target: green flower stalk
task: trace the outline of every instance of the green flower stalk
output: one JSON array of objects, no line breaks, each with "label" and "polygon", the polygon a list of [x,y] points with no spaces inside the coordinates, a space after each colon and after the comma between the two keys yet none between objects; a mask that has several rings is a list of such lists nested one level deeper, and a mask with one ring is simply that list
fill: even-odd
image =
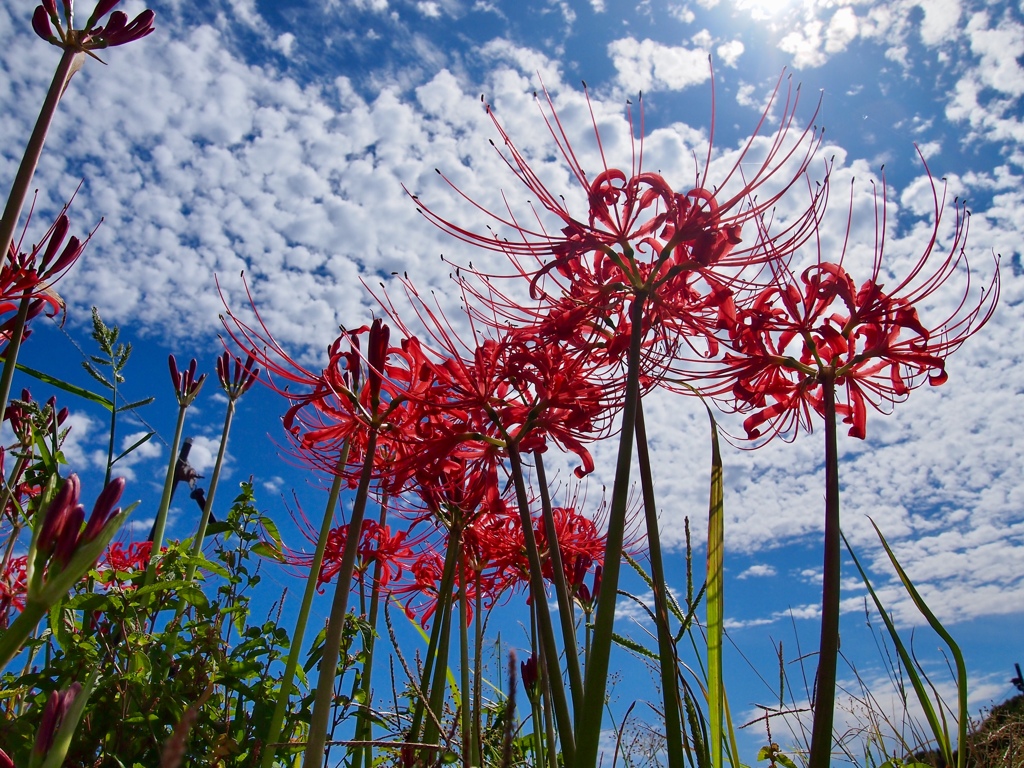
[{"label": "green flower stalk", "polygon": [[[214,503],[225,456],[228,439],[237,401],[256,381],[260,371],[253,368],[254,357],[250,355],[244,365],[237,357],[233,360],[226,351],[217,359],[216,368],[221,387],[229,398],[218,452],[196,535],[193,544],[191,553],[195,558],[200,554]],[[194,562],[188,568],[185,580],[190,583],[194,577],[197,566]]]},{"label": "green flower stalk", "polygon": [[206,378],[206,373],[196,378],[197,361],[193,358],[189,368],[182,372],[178,370],[174,355],[169,355],[169,369],[179,407],[178,416],[170,453],[170,459],[165,479],[165,483],[153,530],[151,556],[142,586],[150,585],[155,582],[158,556],[162,546],[167,517],[170,505],[178,462],[178,453],[181,442],[186,411],[198,394]]}]

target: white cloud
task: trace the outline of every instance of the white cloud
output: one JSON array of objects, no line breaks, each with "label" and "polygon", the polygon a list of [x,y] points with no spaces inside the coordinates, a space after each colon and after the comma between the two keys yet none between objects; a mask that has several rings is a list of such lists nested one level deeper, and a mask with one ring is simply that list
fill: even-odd
[{"label": "white cloud", "polygon": [[635,93],[639,91],[680,90],[707,81],[710,76],[706,51],[678,46],[667,46],[650,39],[637,41],[633,36],[611,42],[607,48],[617,72],[617,81],[626,92]]},{"label": "white cloud", "polygon": [[736,577],[738,579],[758,578],[769,577],[777,575],[777,571],[774,566],[766,564],[756,564],[747,568]]},{"label": "white cloud", "polygon": [[418,11],[425,17],[435,19],[441,17],[441,9],[439,4],[430,0],[418,2],[416,6]]},{"label": "white cloud", "polygon": [[803,25],[801,29],[793,30],[779,41],[778,47],[793,56],[793,66],[798,69],[821,66],[827,59],[826,55],[820,50],[821,44],[822,22],[815,20]]},{"label": "white cloud", "polygon": [[738,40],[733,40],[722,44],[716,48],[716,53],[720,61],[727,67],[735,67],[739,58],[744,52],[745,48],[742,42]]},{"label": "white cloud", "polygon": [[834,54],[842,51],[858,36],[858,21],[852,8],[844,7],[838,9],[832,16],[827,29],[825,39],[825,51],[829,54]]}]

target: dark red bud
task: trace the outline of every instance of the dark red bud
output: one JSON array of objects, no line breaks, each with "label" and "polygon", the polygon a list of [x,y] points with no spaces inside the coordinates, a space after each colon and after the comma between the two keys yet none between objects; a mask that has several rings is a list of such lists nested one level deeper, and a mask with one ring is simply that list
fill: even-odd
[{"label": "dark red bud", "polygon": [[116,515],[118,511],[115,507],[118,503],[125,487],[125,480],[122,476],[111,480],[99,495],[96,501],[88,523],[82,535],[82,543],[93,541],[102,531],[110,519]]},{"label": "dark red bud", "polygon": [[51,559],[51,563],[62,565],[66,564],[70,561],[78,547],[81,540],[82,526],[85,520],[85,511],[83,505],[77,504],[70,510],[64,523],[63,529],[59,533]]},{"label": "dark red bud", "polygon": [[181,377],[177,367],[176,361],[173,355],[169,355],[168,361],[170,373],[173,385],[176,390],[180,389]]},{"label": "dark red bud", "polygon": [[68,517],[71,511],[78,502],[80,491],[80,483],[77,474],[73,473],[66,479],[46,510],[38,539],[40,551],[47,555],[52,552],[66,525]]},{"label": "dark red bud", "polygon": [[67,234],[69,227],[69,221],[66,214],[62,214],[57,220],[52,227],[44,254],[41,262],[40,271],[44,270],[47,264],[53,259],[64,240]]},{"label": "dark red bud", "polygon": [[[105,42],[111,46],[123,45],[146,36],[152,32],[155,18],[155,13],[151,10],[146,10],[141,13],[129,24],[112,32],[109,24],[104,33]],[[114,18],[119,12],[115,12],[111,17],[111,23],[115,22]]]},{"label": "dark red bud", "polygon": [[57,12],[55,0],[42,0],[44,9],[53,21],[57,21]]},{"label": "dark red bud", "polygon": [[[50,749],[61,724],[72,704],[82,689],[81,683],[75,682],[65,691],[53,691],[50,696],[44,708],[32,753],[38,757],[45,757]],[[4,763],[0,761],[0,767]]]},{"label": "dark red bud", "polygon": [[72,236],[61,254],[50,270],[48,274],[52,275],[61,273],[77,260],[84,248],[78,237]]},{"label": "dark red bud", "polygon": [[127,15],[122,11],[116,11],[111,14],[109,19],[105,26],[99,31],[105,37],[109,39],[115,38],[119,34],[127,27],[128,21]]},{"label": "dark red bud", "polygon": [[101,19],[115,7],[121,0],[99,0],[85,28],[90,30],[95,23]]},{"label": "dark red bud", "polygon": [[51,26],[49,15],[43,6],[37,6],[33,14],[32,21],[33,29],[40,38],[49,42],[56,39]]}]

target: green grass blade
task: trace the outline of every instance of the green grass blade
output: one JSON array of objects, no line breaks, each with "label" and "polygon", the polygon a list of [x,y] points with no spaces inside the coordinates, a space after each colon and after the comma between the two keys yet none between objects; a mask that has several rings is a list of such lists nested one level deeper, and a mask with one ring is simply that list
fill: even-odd
[{"label": "green grass blade", "polygon": [[721,768],[724,764],[724,715],[725,705],[722,657],[724,626],[724,508],[723,469],[716,420],[708,408],[712,439],[712,458],[708,524],[707,577],[707,628],[709,727],[709,749],[713,768]]},{"label": "green grass blade", "polygon": [[[952,764],[952,751],[946,734],[919,673],[916,664],[904,645],[889,615],[873,587],[865,571],[844,535],[844,543],[872,599],[908,675],[940,752],[948,764]],[[891,559],[895,564],[895,559],[880,532],[877,532]],[[900,578],[905,579],[905,572]]]},{"label": "green grass blade", "polygon": [[916,589],[892,551],[877,525],[870,520],[886,552],[904,587],[913,600],[920,613],[925,617],[931,627],[940,637],[949,649],[956,665],[958,709],[958,746],[962,747],[958,750],[957,768],[965,768],[966,750],[962,748],[966,743],[968,721],[967,702],[967,672],[962,653],[952,637],[931,610]]}]

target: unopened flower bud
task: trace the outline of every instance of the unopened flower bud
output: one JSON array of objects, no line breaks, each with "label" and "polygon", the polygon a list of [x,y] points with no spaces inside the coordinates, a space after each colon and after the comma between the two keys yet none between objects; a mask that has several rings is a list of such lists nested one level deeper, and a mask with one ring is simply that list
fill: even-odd
[{"label": "unopened flower bud", "polygon": [[48,42],[54,43],[59,41],[53,33],[49,15],[43,5],[41,5],[36,7],[32,19],[32,23],[33,29],[39,37]]},{"label": "unopened flower bud", "polygon": [[50,560],[50,569],[60,569],[70,561],[77,549],[81,540],[81,533],[85,515],[84,506],[78,503],[69,512],[62,528],[58,534],[56,544]]},{"label": "unopened flower bud", "polygon": [[125,487],[125,480],[122,476],[111,480],[97,498],[91,515],[81,538],[82,543],[90,542],[96,538],[111,519],[116,516],[120,508],[116,508]]},{"label": "unopened flower bud", "polygon": [[80,492],[80,482],[77,474],[73,473],[66,479],[46,510],[38,539],[38,550],[43,556],[47,556],[54,551],[62,534],[71,513],[78,503]]},{"label": "unopened flower bud", "polygon": [[50,696],[44,708],[33,750],[33,755],[41,758],[46,756],[53,744],[56,735],[65,716],[82,688],[81,683],[75,682],[64,691],[53,691]]}]

